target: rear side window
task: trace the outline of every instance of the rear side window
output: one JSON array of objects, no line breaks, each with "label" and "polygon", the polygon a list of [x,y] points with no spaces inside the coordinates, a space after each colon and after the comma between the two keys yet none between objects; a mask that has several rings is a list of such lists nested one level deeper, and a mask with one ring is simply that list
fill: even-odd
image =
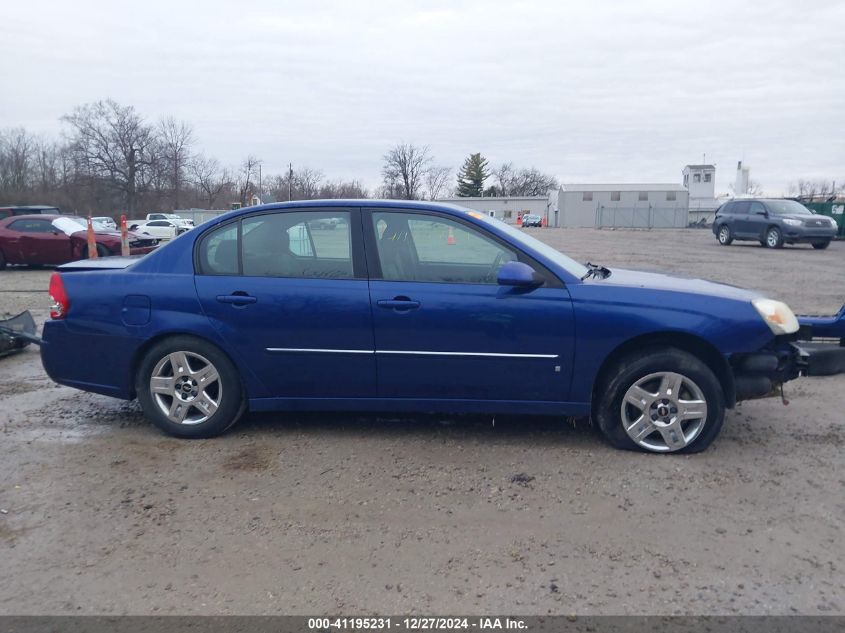
[{"label": "rear side window", "polygon": [[199,248],[201,274],[212,275],[239,275],[238,250],[238,223],[234,222],[215,229],[202,238]]},{"label": "rear side window", "polygon": [[749,212],[750,202],[746,201],[740,202],[734,202],[731,212],[735,214],[745,214]]},{"label": "rear side window", "polygon": [[312,211],[306,212],[287,212],[259,215],[244,219],[242,223],[242,242],[243,274],[253,276],[340,279],[353,278],[350,220],[349,211]]}]

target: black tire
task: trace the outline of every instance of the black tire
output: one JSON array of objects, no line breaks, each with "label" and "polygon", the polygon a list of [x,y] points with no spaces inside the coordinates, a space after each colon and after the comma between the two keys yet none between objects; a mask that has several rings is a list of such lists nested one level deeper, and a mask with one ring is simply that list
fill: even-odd
[{"label": "black tire", "polygon": [[717,239],[721,245],[726,246],[730,245],[733,240],[732,234],[730,228],[727,224],[722,224],[719,228],[717,235]]},{"label": "black tire", "polygon": [[813,248],[819,250],[823,250],[828,248],[831,242],[831,240],[824,240],[826,241],[817,242],[813,242],[812,245]]},{"label": "black tire", "polygon": [[[597,426],[609,443],[620,449],[648,452],[666,452],[695,453],[705,450],[718,435],[722,427],[725,415],[725,401],[721,384],[711,369],[697,357],[680,349],[668,347],[639,350],[616,363],[596,390],[593,413]],[[663,372],[681,375],[685,380],[678,398],[686,392],[690,383],[701,392],[707,407],[706,417],[688,421],[683,433],[692,435],[682,448],[669,448],[669,441],[663,441],[663,435],[653,423],[646,422],[654,430],[640,437],[643,443],[658,445],[662,443],[666,448],[658,448],[643,446],[635,442],[624,428],[622,404],[626,393],[640,381]],[[647,405],[643,412],[653,411],[656,416],[662,408],[656,401],[651,406]],[[665,413],[667,421],[672,415],[671,410]],[[692,399],[689,394],[684,400]]]},{"label": "black tire", "polygon": [[[97,256],[98,258],[111,256],[112,254],[104,245],[97,243],[96,248]],[[83,246],[83,250],[84,258],[89,260],[89,253],[87,244]]]},{"label": "black tire", "polygon": [[7,265],[7,261],[1,249],[0,251],[0,270],[4,270]]},{"label": "black tire", "polygon": [[[220,349],[204,340],[185,335],[169,337],[155,345],[146,353],[140,364],[136,376],[136,393],[146,417],[160,429],[172,435],[183,438],[210,438],[221,434],[236,423],[246,408],[246,401],[238,372],[231,360]],[[202,361],[206,361],[217,372],[217,381],[212,380],[201,390],[201,394],[209,394],[212,401],[216,401],[216,410],[204,420],[201,398],[189,401],[176,402],[176,382],[199,375],[204,368]],[[166,393],[154,394],[151,390],[151,383],[154,373],[165,381],[172,378],[161,375],[171,373],[174,386],[170,396]],[[179,352],[187,354],[190,372],[176,372],[169,355]],[[178,417],[180,413],[187,422],[180,423],[169,418],[161,407],[168,407]],[[193,423],[192,418],[200,421]],[[173,405],[180,405],[176,410]]]},{"label": "black tire", "polygon": [[784,243],[782,232],[778,227],[772,226],[766,231],[764,243],[765,243],[766,247],[774,249],[782,248]]}]

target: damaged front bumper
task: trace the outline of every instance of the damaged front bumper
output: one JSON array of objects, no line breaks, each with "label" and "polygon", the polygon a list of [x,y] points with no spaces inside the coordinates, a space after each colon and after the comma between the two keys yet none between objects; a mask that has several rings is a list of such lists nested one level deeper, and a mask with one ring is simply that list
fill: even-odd
[{"label": "damaged front bumper", "polygon": [[734,378],[736,401],[782,395],[782,384],[801,376],[826,376],[845,373],[845,304],[838,314],[830,317],[798,316],[800,328],[797,334],[778,337],[770,347],[755,353],[734,355],[730,360]]},{"label": "damaged front bumper", "polygon": [[15,353],[20,351],[30,343],[40,344],[41,340],[36,334],[36,325],[32,316],[29,311],[25,311],[15,316],[7,319],[0,319],[0,357]]}]

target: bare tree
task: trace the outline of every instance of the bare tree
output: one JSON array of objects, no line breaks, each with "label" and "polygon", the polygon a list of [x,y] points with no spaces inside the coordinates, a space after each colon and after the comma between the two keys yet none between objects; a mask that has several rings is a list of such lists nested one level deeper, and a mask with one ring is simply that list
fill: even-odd
[{"label": "bare tree", "polygon": [[70,146],[79,167],[95,178],[103,179],[107,186],[121,193],[130,216],[135,211],[138,194],[144,191],[149,186],[151,168],[158,162],[156,140],[152,130],[132,106],[122,106],[110,99],[77,107],[73,113],[62,118],[74,129]]},{"label": "bare tree", "polygon": [[294,170],[293,179],[293,198],[306,200],[318,198],[321,184],[324,178],[324,173],[320,170],[305,167]]},{"label": "bare tree", "polygon": [[751,196],[760,196],[764,195],[761,183],[758,181],[749,178],[748,185],[746,193]]},{"label": "bare tree", "polygon": [[359,199],[368,197],[368,192],[357,179],[349,181],[340,181],[323,183],[320,188],[319,197],[323,199]]},{"label": "bare tree", "polygon": [[493,174],[497,180],[496,191],[496,195],[504,197],[510,195],[509,189],[514,178],[514,170],[513,163],[508,162],[503,164],[498,168],[493,170]]},{"label": "bare tree", "polygon": [[185,169],[190,157],[190,153],[194,138],[192,127],[184,121],[177,121],[171,116],[160,121],[157,130],[158,137],[169,178],[169,182],[172,192],[172,201],[174,209],[180,208],[180,191]]},{"label": "bare tree", "polygon": [[23,128],[13,128],[0,136],[0,190],[10,199],[18,199],[25,194],[31,180],[36,148],[36,139]]},{"label": "bare tree", "polygon": [[189,180],[202,195],[207,209],[213,209],[219,197],[231,184],[231,179],[227,171],[221,168],[220,163],[215,159],[198,155],[187,164],[187,171]]},{"label": "bare tree", "polygon": [[392,194],[398,193],[401,198],[411,200],[418,199],[425,175],[431,162],[430,150],[428,146],[416,146],[412,144],[401,143],[392,148],[384,155],[382,172],[384,183],[384,190]]},{"label": "bare tree", "polygon": [[260,167],[263,161],[252,155],[248,155],[244,160],[241,165],[238,175],[237,184],[237,191],[239,199],[242,205],[249,205],[249,199],[257,189],[255,182],[258,177]]},{"label": "bare tree", "polygon": [[426,197],[430,200],[434,200],[438,199],[447,187],[447,182],[451,181],[451,168],[447,166],[432,166],[425,172]]},{"label": "bare tree", "polygon": [[504,163],[493,172],[498,184],[493,189],[493,195],[504,196],[542,196],[547,195],[549,191],[559,188],[559,184],[556,178],[542,172],[534,167],[516,170],[512,163]]}]

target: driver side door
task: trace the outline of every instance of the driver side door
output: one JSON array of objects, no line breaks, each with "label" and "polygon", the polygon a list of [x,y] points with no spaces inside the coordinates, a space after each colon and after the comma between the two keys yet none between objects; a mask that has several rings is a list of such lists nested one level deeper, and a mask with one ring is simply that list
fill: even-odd
[{"label": "driver side door", "polygon": [[496,281],[499,266],[508,261],[526,261],[527,256],[473,224],[433,212],[373,209],[363,215],[374,329],[379,398],[415,399],[423,408],[426,401],[458,400],[479,402],[566,401],[569,393],[573,347],[573,310],[569,294],[563,284],[549,272],[543,286],[529,289],[501,286]]}]

